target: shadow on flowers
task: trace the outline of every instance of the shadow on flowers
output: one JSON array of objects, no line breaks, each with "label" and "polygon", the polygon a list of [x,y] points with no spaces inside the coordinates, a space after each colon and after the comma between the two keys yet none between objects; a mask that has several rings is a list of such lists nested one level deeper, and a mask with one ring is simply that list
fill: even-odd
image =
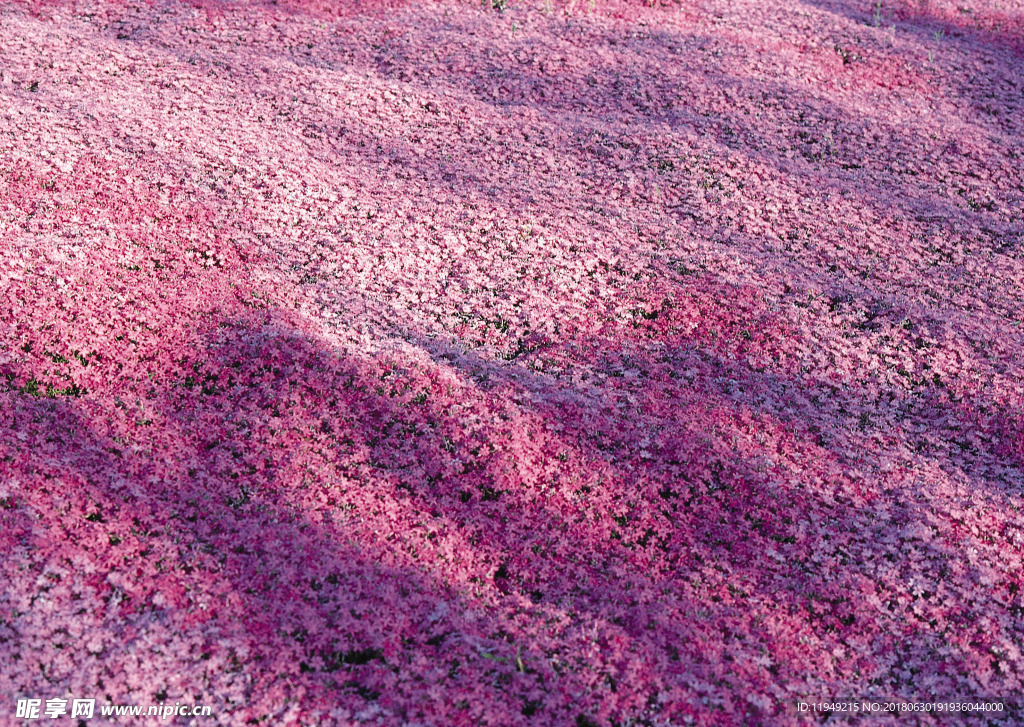
[{"label": "shadow on flowers", "polygon": [[1011,11],[1003,12],[988,10],[934,3],[888,2],[871,6],[851,3],[846,0],[805,0],[805,4],[844,16],[855,22],[877,26],[895,24],[899,31],[913,34],[926,43],[931,40],[961,44],[970,50],[995,47],[1017,57],[1024,53],[1024,26],[1019,15]]},{"label": "shadow on flowers", "polygon": [[[921,700],[931,692],[1006,697],[1015,679],[1008,663],[980,665],[978,646],[1010,655],[1019,635],[1008,615],[1021,603],[999,541],[985,539],[982,524],[1019,506],[1020,467],[1008,467],[998,441],[978,439],[972,410],[936,399],[926,402],[893,386],[888,405],[872,393],[883,381],[817,377],[763,364],[779,341],[793,338],[780,319],[743,290],[725,286],[715,295],[705,283],[705,316],[682,305],[638,309],[635,323],[598,338],[582,338],[532,354],[514,368],[422,341],[442,361],[454,361],[491,389],[524,403],[580,453],[575,470],[603,473],[590,535],[597,543],[603,518],[609,553],[622,546],[631,571],[649,575],[655,590],[667,587],[701,607],[689,621],[681,652],[713,653],[748,690],[775,678],[802,697],[819,692]],[[998,532],[1011,527],[1012,515],[989,523]],[[1002,469],[1002,486],[990,474]],[[634,614],[650,614],[643,605]]]},{"label": "shadow on flowers", "polygon": [[[651,581],[594,537],[587,516],[605,495],[592,474],[579,484],[573,460],[541,461],[554,444],[534,445],[546,423],[534,420],[532,433],[511,408],[431,371],[380,357],[341,358],[290,326],[285,314],[215,319],[190,353],[178,348],[159,352],[146,375],[73,405],[62,392],[44,399],[13,369],[3,401],[13,425],[5,433],[5,505],[14,524],[6,594],[5,657],[24,664],[45,696],[106,694],[108,700],[142,703],[170,699],[212,704],[234,721],[295,715],[339,720],[370,718],[511,724],[538,719],[570,720],[588,712],[597,719],[639,714],[657,703],[677,715],[691,711],[686,699],[656,697],[675,688],[673,674],[694,666],[675,645],[695,608],[677,593],[652,590]],[[590,489],[596,502],[558,513],[547,500],[588,499],[575,488]],[[645,602],[656,622],[637,622],[636,602]]]}]

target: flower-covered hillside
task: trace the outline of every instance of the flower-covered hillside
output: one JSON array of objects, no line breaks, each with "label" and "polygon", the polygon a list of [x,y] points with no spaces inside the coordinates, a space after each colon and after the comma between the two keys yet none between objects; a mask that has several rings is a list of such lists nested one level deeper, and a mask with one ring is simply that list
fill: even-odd
[{"label": "flower-covered hillside", "polygon": [[504,11],[470,2],[59,1],[0,4],[0,711],[6,725],[19,698],[96,698],[100,704],[200,703],[214,708],[198,725],[780,725],[843,720],[796,710],[798,701],[1007,701],[1003,715],[911,715],[914,724],[1010,722],[1022,687],[1024,500],[1024,6],[1018,1],[709,0],[700,3],[510,2]]}]

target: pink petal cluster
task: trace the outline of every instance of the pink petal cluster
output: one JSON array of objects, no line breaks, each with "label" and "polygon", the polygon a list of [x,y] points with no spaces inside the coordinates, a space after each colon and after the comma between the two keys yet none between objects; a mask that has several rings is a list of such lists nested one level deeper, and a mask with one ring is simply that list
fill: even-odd
[{"label": "pink petal cluster", "polygon": [[[1019,0],[710,0],[687,2],[511,0],[505,11],[467,0],[235,0],[21,0],[0,4],[0,723],[10,723],[17,698],[96,697],[103,705],[184,701],[213,705],[214,717],[180,719],[183,725],[786,725],[826,720],[794,705],[855,699],[909,702],[1012,701],[1024,688],[1024,331],[1024,4]],[[915,724],[985,723],[986,716],[918,713]]]}]

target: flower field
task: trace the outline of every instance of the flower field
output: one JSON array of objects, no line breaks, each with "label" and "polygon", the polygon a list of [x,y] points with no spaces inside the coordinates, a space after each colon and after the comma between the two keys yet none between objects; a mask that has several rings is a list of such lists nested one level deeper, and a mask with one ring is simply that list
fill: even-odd
[{"label": "flower field", "polygon": [[[0,725],[77,723],[15,716],[19,698],[95,698],[98,704],[209,704],[213,715],[147,722],[186,725],[626,726],[860,724],[1024,724],[1024,523],[1024,2],[1020,0],[507,0],[252,0],[0,0]],[[853,700],[906,704],[1005,702],[1003,713],[925,711],[871,716],[797,708]]]}]

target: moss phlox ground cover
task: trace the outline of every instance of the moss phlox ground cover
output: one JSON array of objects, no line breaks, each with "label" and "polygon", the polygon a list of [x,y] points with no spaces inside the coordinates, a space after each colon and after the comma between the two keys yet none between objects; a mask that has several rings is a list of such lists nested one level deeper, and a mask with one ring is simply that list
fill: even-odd
[{"label": "moss phlox ground cover", "polygon": [[22,697],[93,696],[116,704],[184,700],[215,707],[203,724],[566,725],[803,724],[795,702],[849,698],[930,701],[1012,697],[1022,691],[1024,184],[1024,7],[1019,0],[898,1],[510,2],[503,12],[474,2],[56,1],[0,4],[0,710]]}]

